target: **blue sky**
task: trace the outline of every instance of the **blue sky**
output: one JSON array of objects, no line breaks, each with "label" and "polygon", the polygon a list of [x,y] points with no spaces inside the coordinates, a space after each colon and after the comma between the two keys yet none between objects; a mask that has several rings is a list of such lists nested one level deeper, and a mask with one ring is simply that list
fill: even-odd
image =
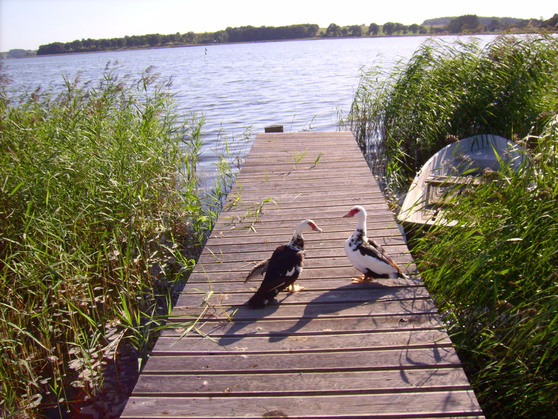
[{"label": "blue sky", "polygon": [[486,0],[453,1],[449,0],[347,0],[340,1],[310,0],[0,0],[0,52],[18,48],[37,49],[39,45],[58,41],[65,42],[86,38],[107,38],[154,33],[160,34],[213,31],[245,25],[260,26],[277,26],[301,23],[315,23],[326,28],[331,22],[340,25],[397,22],[405,24],[419,23],[428,18],[474,14],[481,16],[489,16],[548,19],[558,12],[553,1],[545,0],[520,1]]}]

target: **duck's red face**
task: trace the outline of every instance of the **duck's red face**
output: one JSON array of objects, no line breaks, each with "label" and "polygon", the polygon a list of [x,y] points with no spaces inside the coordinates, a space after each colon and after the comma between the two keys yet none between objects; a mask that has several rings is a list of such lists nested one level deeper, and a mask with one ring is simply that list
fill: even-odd
[{"label": "duck's red face", "polygon": [[354,216],[361,211],[360,210],[360,209],[356,207],[353,207],[348,213],[343,216],[343,218],[353,217]]},{"label": "duck's red face", "polygon": [[313,221],[309,220],[307,223],[312,229],[314,231],[322,232],[322,229],[317,226]]}]

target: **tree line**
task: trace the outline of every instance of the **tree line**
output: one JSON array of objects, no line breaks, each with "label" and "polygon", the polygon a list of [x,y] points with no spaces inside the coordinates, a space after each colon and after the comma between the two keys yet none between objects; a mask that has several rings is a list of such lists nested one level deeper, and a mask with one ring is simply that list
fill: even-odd
[{"label": "tree line", "polygon": [[320,29],[317,24],[299,24],[279,27],[257,27],[249,26],[234,28],[229,27],[225,30],[214,32],[199,33],[189,32],[182,34],[178,33],[166,35],[156,34],[139,35],[108,39],[88,39],[76,40],[66,43],[56,42],[40,46],[37,52],[38,55],[57,54],[83,52],[104,51],[108,50],[159,47],[180,46],[203,44],[284,40],[311,38],[316,37]]},{"label": "tree line", "polygon": [[222,31],[201,33],[188,32],[183,34],[178,33],[165,35],[157,34],[138,35],[107,39],[83,39],[65,43],[59,42],[41,45],[37,51],[37,55],[43,55],[128,49],[158,47],[185,46],[201,44],[206,44],[304,39],[322,37],[328,38],[347,37],[376,36],[460,34],[467,33],[495,33],[505,31],[530,32],[544,29],[548,31],[558,31],[558,13],[551,18],[545,21],[533,19],[529,20],[516,19],[480,18],[475,15],[467,15],[451,18],[444,24],[420,24],[405,25],[395,22],[388,22],[381,25],[376,24],[340,26],[334,23],[330,24],[324,31],[315,24],[302,24],[274,27],[258,27],[248,26],[233,28],[229,27]]}]

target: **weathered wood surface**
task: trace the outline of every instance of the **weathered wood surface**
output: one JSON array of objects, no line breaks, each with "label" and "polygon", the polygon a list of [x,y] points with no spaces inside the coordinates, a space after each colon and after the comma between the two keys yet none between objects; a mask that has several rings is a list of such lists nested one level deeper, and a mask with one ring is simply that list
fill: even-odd
[{"label": "weathered wood surface", "polygon": [[[173,311],[174,328],[164,331],[144,369],[122,416],[126,418],[143,417],[428,417],[483,416],[434,305],[420,278],[411,275],[408,279],[380,279],[368,284],[351,284],[351,278],[358,275],[344,254],[343,243],[354,229],[356,221],[341,217],[356,203],[368,209],[368,230],[408,272],[414,271],[412,259],[391,213],[351,133],[288,133],[258,135],[195,270]],[[259,285],[259,280],[244,283],[244,278],[253,264],[269,256],[275,247],[288,241],[296,225],[305,218],[312,218],[325,232],[305,234],[306,252],[305,268],[297,283],[306,289],[295,294],[281,293],[277,303],[259,311],[243,306]]]}]

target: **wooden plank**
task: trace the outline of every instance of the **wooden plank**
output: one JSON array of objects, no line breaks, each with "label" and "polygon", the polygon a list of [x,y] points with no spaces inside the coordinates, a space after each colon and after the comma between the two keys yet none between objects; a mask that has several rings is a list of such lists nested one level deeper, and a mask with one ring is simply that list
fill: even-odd
[{"label": "wooden plank", "polygon": [[267,396],[257,397],[184,397],[131,397],[128,403],[125,418],[145,418],[162,417],[185,418],[199,417],[210,418],[223,418],[238,417],[251,418],[274,417],[311,417],[330,418],[349,417],[353,418],[418,417],[457,417],[461,416],[478,417],[482,415],[474,395],[469,391],[441,391],[431,392],[372,394],[313,396],[304,397],[296,396],[272,397]]},{"label": "wooden plank", "polygon": [[417,300],[380,301],[373,304],[340,301],[340,302],[316,304],[273,304],[257,311],[243,306],[204,305],[188,306],[177,305],[173,311],[173,320],[184,322],[196,320],[227,320],[234,315],[234,320],[260,320],[270,316],[281,319],[292,318],[343,318],[396,315],[436,313],[436,307],[430,299],[415,299]]},{"label": "wooden plank", "polygon": [[[390,371],[310,372],[279,373],[239,375],[229,374],[192,374],[150,375],[139,379],[135,395],[147,397],[163,394],[176,397],[195,397],[201,394],[210,397],[217,397],[225,395],[242,397],[247,396],[294,396],[345,394],[379,394],[385,392],[395,393],[415,391],[419,389],[431,391],[452,390],[467,390],[468,386],[454,383],[463,383],[464,375],[463,371],[455,368],[438,368],[434,369],[415,369]],[[331,383],[330,387],[324,388],[323,381]]]},{"label": "wooden plank", "polygon": [[[421,314],[389,314],[370,316],[336,318],[332,317],[289,319],[280,320],[273,318],[256,321],[248,319],[229,321],[225,320],[205,319],[197,324],[192,334],[201,333],[211,338],[219,338],[225,336],[272,336],[276,337],[280,335],[304,335],[308,336],[320,334],[375,333],[397,330],[410,330],[443,328],[438,316],[432,313],[423,313]],[[162,335],[167,337],[176,336],[183,336],[186,330],[183,323],[175,322],[169,324],[176,323],[176,327],[164,330]]]},{"label": "wooden plank", "polygon": [[[245,275],[246,271],[233,274],[229,271],[225,272],[215,272],[211,277],[211,282],[208,281],[208,273],[196,272],[191,275],[189,282],[192,286],[188,287],[187,292],[207,292],[212,290],[216,292],[245,292],[247,288],[253,287],[259,281],[255,279],[245,282]],[[302,277],[297,282],[311,290],[323,289],[330,290],[348,285],[350,281],[346,278],[353,272],[353,268],[340,268],[330,268],[316,269],[304,268]],[[408,287],[425,286],[420,277],[412,276],[406,278],[378,278],[373,282],[362,284],[351,284],[352,288],[357,289],[361,287],[368,288],[380,288],[388,286],[395,287],[403,286]],[[251,267],[253,263],[248,263],[245,269]],[[192,288],[194,283],[197,283],[196,288]]]},{"label": "wooden plank", "polygon": [[[343,287],[325,292],[321,291],[305,290],[295,293],[282,292],[278,297],[282,300],[282,305],[291,304],[326,304],[341,301],[357,304],[369,304],[382,301],[390,301],[413,300],[429,298],[427,290],[423,287],[388,287],[382,288],[372,287],[367,289],[362,287],[356,288],[350,284]],[[218,305],[221,307],[240,306],[246,302],[257,289],[257,286],[250,288],[244,293],[213,293],[203,300],[205,305]],[[185,305],[194,306],[200,302],[200,295],[196,293],[181,294],[180,300],[178,304]],[[302,285],[304,281],[299,281]]]},{"label": "wooden plank", "polygon": [[[158,340],[157,344],[153,351],[153,355],[173,355],[188,353],[205,355],[209,353],[263,353],[284,355],[294,352],[309,352],[320,353],[320,358],[323,352],[332,352],[348,350],[378,349],[394,349],[415,348],[452,345],[445,331],[435,329],[433,330],[411,330],[380,333],[360,333],[337,335],[333,334],[327,335],[305,336],[289,335],[279,332],[271,337],[263,336],[245,337],[240,334],[233,336],[225,336],[218,338],[209,338],[201,336],[189,336],[182,338],[161,336]],[[275,357],[273,369],[283,369],[283,362],[279,359],[284,357]]]},{"label": "wooden plank", "polygon": [[[359,292],[366,293],[377,289],[394,288],[405,288],[410,289],[418,287],[422,287],[425,285],[417,278],[383,278],[383,282],[366,283],[360,284],[349,284],[346,278],[341,278],[334,276],[327,279],[319,276],[322,270],[312,270],[306,269],[303,273],[314,276],[305,277],[296,283],[303,286],[306,292],[312,292],[330,290],[336,290],[340,291],[345,287],[353,293]],[[192,295],[205,294],[212,292],[220,294],[253,292],[260,283],[256,280],[251,280],[245,283],[242,277],[235,281],[228,273],[227,277],[221,277],[220,280],[210,283],[201,279],[199,286],[195,288],[189,288],[188,293]],[[332,284],[338,284],[338,286],[332,288]],[[389,284],[388,280],[394,280]],[[198,303],[200,297],[198,296]]]},{"label": "wooden plank", "polygon": [[[351,133],[271,133],[258,135],[230,193],[197,265],[173,310],[169,324],[158,340],[123,413],[122,418],[177,417],[231,418],[240,417],[482,417],[482,413],[434,304],[420,277],[413,274],[416,268],[399,229]],[[296,225],[305,218],[313,218],[324,231],[305,235],[306,258],[304,270],[297,283],[305,288],[294,294],[281,292],[275,302],[260,310],[250,309],[245,303],[256,290],[262,278],[244,283],[246,275],[254,264],[270,255],[277,246],[289,240]],[[367,284],[353,284],[350,279],[359,274],[350,264],[344,252],[344,243],[355,227],[355,220],[342,217],[356,203],[368,209],[368,234],[383,245],[390,254],[409,274],[409,278],[378,278]]]},{"label": "wooden plank", "polygon": [[427,369],[447,368],[460,366],[459,359],[451,346],[437,346],[433,347],[400,349],[385,349],[377,350],[367,349],[358,351],[354,350],[331,352],[324,353],[318,358],[315,353],[307,353],[285,354],[282,360],[287,361],[278,369],[274,358],[264,354],[215,354],[210,356],[204,355],[163,355],[152,358],[144,369],[144,374],[166,375],[179,374],[243,374],[262,374],[266,371],[285,374],[304,371],[306,373],[358,371],[380,371],[418,368]]}]

